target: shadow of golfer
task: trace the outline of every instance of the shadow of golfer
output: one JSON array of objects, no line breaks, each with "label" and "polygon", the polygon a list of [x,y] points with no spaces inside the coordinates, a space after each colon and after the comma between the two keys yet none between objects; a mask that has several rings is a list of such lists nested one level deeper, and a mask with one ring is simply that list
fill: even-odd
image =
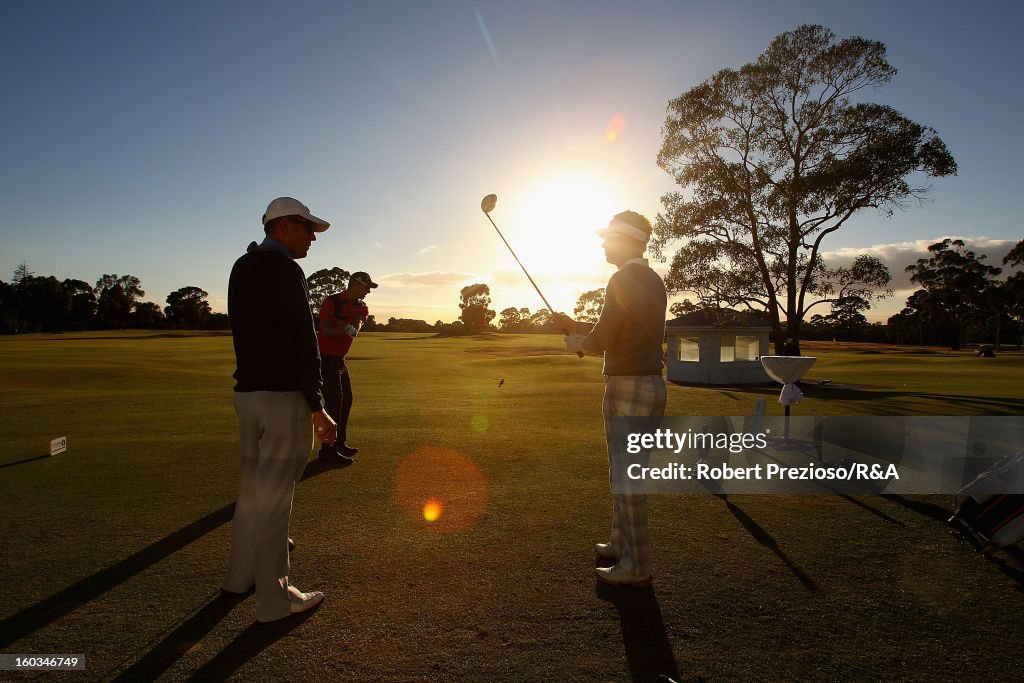
[{"label": "shadow of golfer", "polygon": [[0,649],[5,648],[41,628],[79,608],[231,520],[234,509],[233,502],[176,531],[117,563],[98,572],[3,620],[0,624]]},{"label": "shadow of golfer", "polygon": [[275,642],[302,624],[319,610],[320,604],[306,612],[267,624],[254,623],[243,631],[221,651],[191,675],[186,681],[226,681],[232,674]]},{"label": "shadow of golfer", "polygon": [[252,593],[226,596],[220,595],[211,599],[197,612],[134,664],[112,679],[114,683],[157,679],[188,651],[198,643],[224,619],[232,608],[244,601]]},{"label": "shadow of golfer", "polygon": [[[217,510],[155,542],[132,555],[0,621],[0,650],[7,648],[14,643],[77,609],[121,584],[230,521],[233,516],[235,504],[231,503]],[[300,481],[304,481],[335,468],[315,460],[308,464]]]},{"label": "shadow of golfer", "polygon": [[774,553],[794,575],[807,590],[815,593],[820,591],[819,585],[797,566],[778,545],[774,538],[754,520],[735,504],[729,500],[727,494],[714,494],[725,503],[728,509],[756,541]]},{"label": "shadow of golfer", "polygon": [[623,641],[632,680],[648,682],[657,680],[662,674],[676,680],[681,678],[675,657],[665,629],[659,604],[653,589],[613,586],[597,581],[595,592],[598,598],[614,605],[619,614]]}]

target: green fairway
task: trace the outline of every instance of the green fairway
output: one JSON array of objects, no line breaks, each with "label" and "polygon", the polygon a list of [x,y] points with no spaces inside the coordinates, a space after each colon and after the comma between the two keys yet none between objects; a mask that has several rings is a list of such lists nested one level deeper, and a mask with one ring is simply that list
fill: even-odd
[{"label": "green fairway", "polygon": [[[0,497],[4,502],[0,556],[0,653],[81,653],[87,657],[87,672],[34,675],[72,680],[393,680],[647,680],[665,672],[678,680],[1017,680],[1012,652],[1024,651],[1024,564],[1019,550],[996,552],[991,561],[954,542],[941,522],[952,509],[946,496],[651,496],[654,591],[595,588],[593,542],[607,540],[610,502],[601,416],[601,360],[569,355],[556,335],[495,335],[467,338],[375,333],[361,334],[349,358],[356,398],[348,440],[361,448],[355,466],[324,471],[313,457],[295,497],[290,534],[297,540],[290,577],[302,590],[323,590],[327,599],[317,611],[279,626],[254,626],[253,597],[234,605],[213,600],[226,565],[240,461],[231,393],[234,360],[230,335],[130,332],[0,338]],[[819,360],[806,379],[799,415],[1022,415],[1023,353],[1000,353],[996,359],[976,359],[968,352],[911,353],[829,344],[805,346]],[[750,415],[756,398],[767,398],[769,415],[781,414],[777,386],[715,388],[669,385],[668,415]],[[44,459],[51,438],[68,436],[68,453]],[[421,510],[429,499],[443,505],[437,522],[425,522]]]}]

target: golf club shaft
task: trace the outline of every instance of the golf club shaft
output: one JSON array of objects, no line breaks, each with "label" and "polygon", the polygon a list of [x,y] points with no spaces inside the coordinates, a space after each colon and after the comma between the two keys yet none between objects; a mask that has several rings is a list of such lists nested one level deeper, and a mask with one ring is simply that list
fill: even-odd
[{"label": "golf club shaft", "polygon": [[[488,219],[507,247],[542,300],[547,307],[549,314],[553,316],[554,310],[528,272],[500,230],[491,217],[489,211],[483,211]],[[577,356],[582,359],[585,355],[577,350]]]},{"label": "golf club shaft", "polygon": [[555,312],[543,294],[517,256],[511,246],[498,228],[489,214],[485,212],[485,214],[521,268],[526,276],[537,292],[547,307],[549,313],[554,314]]}]

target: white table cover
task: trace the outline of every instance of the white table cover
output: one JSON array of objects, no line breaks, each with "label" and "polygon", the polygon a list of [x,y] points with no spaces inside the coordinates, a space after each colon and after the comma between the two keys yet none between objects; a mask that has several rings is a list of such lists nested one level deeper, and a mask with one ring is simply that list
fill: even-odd
[{"label": "white table cover", "polygon": [[763,367],[769,376],[774,380],[783,384],[779,399],[782,404],[788,406],[799,401],[803,398],[803,394],[795,384],[816,362],[816,357],[796,356],[762,356],[760,360]]}]

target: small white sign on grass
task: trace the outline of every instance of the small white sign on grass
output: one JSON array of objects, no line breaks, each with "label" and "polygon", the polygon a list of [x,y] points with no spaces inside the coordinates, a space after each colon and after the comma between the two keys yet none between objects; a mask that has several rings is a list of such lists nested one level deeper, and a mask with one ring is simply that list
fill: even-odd
[{"label": "small white sign on grass", "polygon": [[50,456],[52,456],[63,453],[67,450],[67,436],[63,436],[50,441]]}]

